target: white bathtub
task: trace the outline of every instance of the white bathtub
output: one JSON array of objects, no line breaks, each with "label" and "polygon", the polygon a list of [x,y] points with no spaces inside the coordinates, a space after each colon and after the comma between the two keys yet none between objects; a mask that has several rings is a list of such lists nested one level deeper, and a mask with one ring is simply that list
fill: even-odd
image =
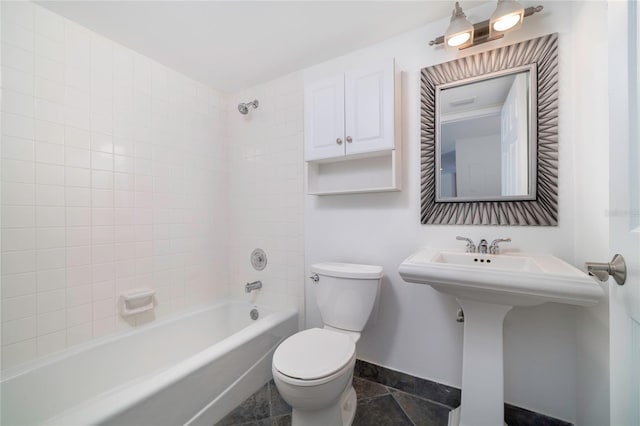
[{"label": "white bathtub", "polygon": [[272,354],[280,341],[297,331],[297,313],[295,309],[275,311],[259,305],[260,318],[254,322],[249,315],[252,304],[230,301],[191,311],[174,318],[162,321],[76,347],[5,373],[0,383],[1,399],[1,424],[5,426],[42,424],[73,425],[101,424],[106,425],[213,425],[270,379]]}]

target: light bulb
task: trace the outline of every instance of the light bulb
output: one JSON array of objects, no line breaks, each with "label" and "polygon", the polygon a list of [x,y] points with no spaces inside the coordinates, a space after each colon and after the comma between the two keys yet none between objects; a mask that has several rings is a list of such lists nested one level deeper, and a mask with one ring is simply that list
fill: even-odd
[{"label": "light bulb", "polygon": [[466,32],[467,33],[463,33],[455,35],[450,38],[449,38],[447,42],[449,46],[454,47],[460,46],[466,42],[470,39],[471,35],[470,33]]},{"label": "light bulb", "polygon": [[518,24],[520,20],[520,14],[510,14],[503,17],[493,23],[493,30],[502,32],[506,31]]}]

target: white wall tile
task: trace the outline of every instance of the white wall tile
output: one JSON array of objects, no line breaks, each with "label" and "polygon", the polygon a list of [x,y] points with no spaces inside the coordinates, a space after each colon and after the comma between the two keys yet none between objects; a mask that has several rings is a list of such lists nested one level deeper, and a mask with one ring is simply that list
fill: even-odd
[{"label": "white wall tile", "polygon": [[[76,326],[82,324],[90,323],[92,320],[92,305],[89,303],[84,304],[76,306],[67,309],[67,313],[66,324],[69,327]],[[88,292],[89,300],[90,302],[90,291]],[[90,287],[91,286],[86,287],[90,290]]]},{"label": "white wall tile", "polygon": [[34,93],[36,98],[44,99],[51,102],[59,104],[65,104],[65,88],[64,84],[46,79],[41,77],[36,77],[34,85]]},{"label": "white wall tile", "polygon": [[12,321],[3,322],[2,327],[2,344],[7,345],[36,337],[36,319],[35,315],[30,317],[24,318]]},{"label": "white wall tile", "polygon": [[[21,71],[27,74],[32,75],[34,71],[34,57],[32,53],[26,50],[2,42],[1,50],[2,48],[2,64],[12,71]],[[32,89],[28,89],[27,91],[19,90],[20,92],[28,94],[33,94]],[[9,88],[5,81],[2,82],[2,87]]]},{"label": "white wall tile", "polygon": [[34,9],[38,9],[29,2],[14,1],[16,2],[6,2],[2,4],[2,23],[9,23],[20,26],[27,30],[34,30]]},{"label": "white wall tile", "polygon": [[2,158],[26,161],[33,161],[35,158],[35,144],[32,140],[6,136],[2,136]]},{"label": "white wall tile", "polygon": [[55,269],[66,268],[66,254],[64,248],[55,248],[53,249],[46,249],[37,251],[37,266],[38,270]]},{"label": "white wall tile", "polygon": [[65,185],[68,187],[83,187],[87,188],[91,186],[91,170],[75,167],[65,167]]},{"label": "white wall tile", "polygon": [[38,54],[35,57],[35,64],[34,71],[35,75],[43,78],[51,80],[58,83],[65,83],[65,68],[63,63]]},{"label": "white wall tile", "polygon": [[2,281],[2,298],[8,298],[28,295],[31,294],[35,294],[36,290],[36,276],[35,272],[18,274],[8,275],[3,270]]},{"label": "white wall tile", "polygon": [[26,296],[22,296],[4,299],[2,301],[2,323],[36,315],[36,299],[35,295],[28,295]]},{"label": "white wall tile", "polygon": [[73,207],[91,207],[91,192],[89,188],[73,187],[66,187],[65,192],[65,205]]},{"label": "white wall tile", "polygon": [[39,249],[60,248],[65,246],[65,228],[61,227],[53,227],[49,228],[37,228],[37,248]]},{"label": "white wall tile", "polygon": [[34,8],[35,13],[34,18],[35,25],[34,29],[36,33],[53,40],[60,42],[64,42],[65,38],[65,32],[64,19],[58,15],[39,7]]},{"label": "white wall tile", "polygon": [[56,144],[64,144],[65,138],[65,130],[64,126],[60,124],[42,120],[35,120],[35,139],[39,141]]},{"label": "white wall tile", "polygon": [[92,242],[95,244],[106,244],[114,242],[114,226],[92,226]]},{"label": "white wall tile", "polygon": [[14,229],[9,228],[5,229],[2,229],[1,235],[2,247],[2,251],[11,251],[34,250],[36,247],[36,235],[35,228],[16,228]]},{"label": "white wall tile", "polygon": [[[65,186],[49,185],[36,185],[36,206],[42,207],[49,206],[65,206]],[[60,225],[51,225],[54,226],[62,226]]]},{"label": "white wall tile", "polygon": [[91,245],[91,228],[87,226],[85,227],[66,227],[66,245],[68,246]]},{"label": "white wall tile", "polygon": [[42,336],[51,333],[63,330],[66,326],[66,310],[61,310],[50,312],[44,314],[38,315],[37,320],[37,335]]},{"label": "white wall tile", "polygon": [[66,330],[62,330],[54,333],[44,335],[37,338],[37,350],[38,356],[42,356],[59,351],[65,348],[66,344]]},{"label": "white wall tile", "polygon": [[14,23],[8,20],[3,19],[3,23],[1,31],[1,37],[3,42],[28,51],[34,51],[34,35],[32,31],[20,25]]},{"label": "white wall tile", "polygon": [[86,323],[76,326],[70,326],[67,330],[67,345],[70,346],[76,345],[87,341],[92,338],[92,323]]},{"label": "white wall tile", "polygon": [[92,266],[88,265],[85,266],[66,268],[66,277],[67,287],[70,288],[87,285],[92,282]]},{"label": "white wall tile", "polygon": [[31,183],[24,183],[8,182],[4,181],[1,186],[2,192],[2,206],[15,205],[35,205],[35,185]]},{"label": "white wall tile", "polygon": [[[14,90],[18,92],[30,95],[34,94],[33,75],[31,71],[18,70],[7,66],[1,66],[2,78],[0,84],[3,89],[7,89]],[[7,45],[3,42],[0,46],[4,49]],[[22,49],[15,49],[22,51]]]},{"label": "white wall tile", "polygon": [[8,205],[3,207],[2,212],[2,228],[16,228],[33,227],[36,225],[35,216],[35,207],[29,206],[16,206]]},{"label": "white wall tile", "polygon": [[67,268],[59,268],[61,269],[41,270],[37,271],[37,292],[46,292],[65,288],[66,284],[66,278]]},{"label": "white wall tile", "polygon": [[60,310],[65,308],[66,294],[65,290],[57,290],[49,292],[38,293],[37,298],[37,310],[39,314]]},{"label": "white wall tile", "polygon": [[2,90],[2,97],[1,108],[3,112],[30,117],[34,117],[34,101],[32,96],[16,91],[8,89]]},{"label": "white wall tile", "polygon": [[66,226],[91,226],[91,209],[84,207],[66,207],[65,214]]},{"label": "white wall tile", "polygon": [[31,183],[35,182],[35,173],[36,167],[35,163],[28,161],[23,161],[8,159],[2,159],[1,167],[2,165],[1,176],[3,182]]},{"label": "white wall tile", "polygon": [[65,226],[65,207],[42,207],[38,206],[36,209],[36,226],[41,227],[61,227]]},{"label": "white wall tile", "polygon": [[[162,315],[226,294],[226,280],[213,277],[223,275],[225,260],[219,260],[219,270],[207,266],[213,249],[219,259],[225,259],[224,243],[227,233],[221,206],[226,206],[226,147],[220,137],[227,112],[220,108],[212,113],[208,105],[225,105],[225,98],[167,68],[29,2],[17,7],[3,3],[2,30],[2,172],[2,295],[6,307],[2,325],[8,324],[10,341],[2,347],[3,368],[130,326],[117,318],[117,289],[164,285]],[[155,226],[189,223],[189,227],[179,227],[154,230]],[[217,130],[207,122],[220,123]]]},{"label": "white wall tile", "polygon": [[31,339],[2,347],[2,356],[3,368],[9,368],[31,360],[35,358],[37,353],[36,346],[36,339]]},{"label": "white wall tile", "polygon": [[90,247],[86,246],[76,246],[74,247],[68,247],[66,251],[66,267],[76,267],[86,265],[90,265],[92,261],[92,255]]},{"label": "white wall tile", "polygon": [[34,139],[34,119],[20,115],[3,112],[2,115],[2,135],[12,136],[29,139]]},{"label": "white wall tile", "polygon": [[65,157],[64,165],[79,168],[91,168],[91,153],[89,150],[74,148],[76,147],[66,146],[64,151]]},{"label": "white wall tile", "polygon": [[35,172],[36,170],[36,177],[35,182],[39,184],[56,185],[64,185],[65,178],[64,175],[64,166],[60,165],[56,165],[40,163],[36,163]]},{"label": "white wall tile", "polygon": [[57,41],[39,34],[35,34],[34,40],[35,50],[36,55],[40,55],[46,58],[57,62],[64,63],[65,55],[63,42]]}]

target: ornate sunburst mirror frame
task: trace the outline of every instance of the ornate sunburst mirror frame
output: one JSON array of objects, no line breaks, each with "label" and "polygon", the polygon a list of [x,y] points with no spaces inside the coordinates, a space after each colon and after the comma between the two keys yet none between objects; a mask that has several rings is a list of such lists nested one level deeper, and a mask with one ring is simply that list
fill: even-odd
[{"label": "ornate sunburst mirror frame", "polygon": [[[558,56],[558,34],[544,36],[429,67],[421,69],[421,224],[480,225],[518,225],[551,226],[557,225],[558,164]],[[472,197],[445,197],[441,192],[439,173],[442,166],[440,156],[440,107],[439,102],[442,89],[479,81],[509,74],[511,69],[515,72],[526,70],[531,85],[529,110],[531,119],[529,129],[529,189],[523,196]]]}]

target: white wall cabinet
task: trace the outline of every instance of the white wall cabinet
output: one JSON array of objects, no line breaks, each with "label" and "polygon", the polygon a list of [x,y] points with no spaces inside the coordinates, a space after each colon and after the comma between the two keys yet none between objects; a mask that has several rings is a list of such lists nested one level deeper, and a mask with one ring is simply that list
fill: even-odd
[{"label": "white wall cabinet", "polygon": [[304,99],[304,125],[305,157],[307,164],[307,192],[317,195],[362,192],[391,191],[400,189],[400,147],[399,127],[396,123],[399,118],[398,80],[393,59],[384,62],[352,69],[326,79],[305,83]]}]

